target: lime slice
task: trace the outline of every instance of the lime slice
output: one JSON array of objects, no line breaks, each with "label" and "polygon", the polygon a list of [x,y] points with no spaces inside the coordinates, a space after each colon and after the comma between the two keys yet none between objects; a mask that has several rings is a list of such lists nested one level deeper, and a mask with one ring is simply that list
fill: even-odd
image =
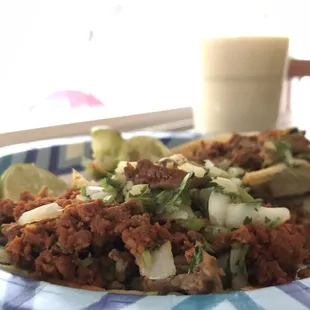
[{"label": "lime slice", "polygon": [[103,127],[95,127],[91,128],[92,143],[93,157],[98,170],[103,171],[107,170],[109,171],[114,169],[118,163],[117,158],[124,141],[121,135],[118,131],[111,128],[102,126]]},{"label": "lime slice", "polygon": [[159,140],[155,138],[148,136],[137,136],[129,139],[124,142],[121,150],[120,151],[119,160],[132,161],[137,161],[141,159],[148,159],[152,161],[156,161],[164,157],[170,156],[170,150]]},{"label": "lime slice", "polygon": [[28,191],[33,194],[37,194],[43,186],[47,186],[50,193],[54,195],[58,195],[62,193],[68,186],[66,183],[50,172],[38,167],[33,164],[16,164],[9,167],[2,175],[0,181],[0,185],[2,197],[10,199],[14,201],[19,201],[20,193],[24,191]]}]

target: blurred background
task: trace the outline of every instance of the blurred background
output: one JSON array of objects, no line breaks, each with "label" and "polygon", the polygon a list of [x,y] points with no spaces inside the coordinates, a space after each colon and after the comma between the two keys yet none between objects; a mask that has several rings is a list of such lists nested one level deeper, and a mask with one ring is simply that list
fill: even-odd
[{"label": "blurred background", "polygon": [[[233,0],[186,0],[182,1],[170,0],[61,0],[2,0],[0,4],[0,98],[2,119],[0,123],[0,146],[52,137],[86,134],[91,125],[107,124],[122,130],[152,129],[161,130],[189,129],[193,127],[191,106],[200,100],[200,66],[199,45],[202,38],[213,36],[254,35],[284,35],[290,37],[289,55],[291,59],[310,60],[310,36],[308,24],[308,0]],[[310,100],[310,67],[308,62],[301,62],[289,69],[283,90],[281,108],[285,122],[302,127],[310,127],[307,120]]]}]

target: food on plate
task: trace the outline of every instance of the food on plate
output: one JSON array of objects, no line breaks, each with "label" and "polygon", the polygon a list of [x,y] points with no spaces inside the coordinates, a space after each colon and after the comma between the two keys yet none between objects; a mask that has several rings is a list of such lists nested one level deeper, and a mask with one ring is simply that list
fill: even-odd
[{"label": "food on plate", "polygon": [[93,127],[91,130],[92,141],[93,159],[92,161],[86,161],[86,166],[95,176],[100,177],[105,175],[107,171],[113,171],[116,167],[119,161],[136,161],[140,159],[149,159],[153,161],[159,160],[161,158],[170,155],[170,151],[162,142],[155,138],[148,136],[135,136],[129,139],[125,140],[122,138],[121,133],[114,129],[107,127],[99,126],[101,127]]},{"label": "food on plate", "polygon": [[281,197],[302,195],[310,192],[310,142],[305,136],[305,132],[301,131],[296,128],[292,128],[285,130],[274,130],[257,133],[237,134],[238,133],[224,135],[213,139],[200,139],[175,148],[170,151],[173,153],[180,153],[195,162],[202,163],[206,160],[211,160],[218,167],[222,168],[232,174],[239,177],[243,177],[243,183],[250,186],[253,194],[262,198],[271,199]]},{"label": "food on plate", "polygon": [[137,291],[153,294],[204,294],[243,289],[287,283],[306,273],[299,272],[310,258],[309,245],[305,233],[306,225],[297,223],[294,216],[287,207],[272,205],[251,195],[240,180],[209,161],[203,165],[190,161],[182,155],[175,154],[155,161],[140,159],[136,161],[120,161],[113,173],[106,173],[104,178],[97,181],[89,181],[75,170],[72,175],[72,186],[60,195],[54,196],[46,190],[36,196],[24,190],[17,203],[7,199],[0,199],[0,218],[2,231],[8,242],[0,251],[0,261],[5,267],[25,271],[33,278],[82,287]]}]

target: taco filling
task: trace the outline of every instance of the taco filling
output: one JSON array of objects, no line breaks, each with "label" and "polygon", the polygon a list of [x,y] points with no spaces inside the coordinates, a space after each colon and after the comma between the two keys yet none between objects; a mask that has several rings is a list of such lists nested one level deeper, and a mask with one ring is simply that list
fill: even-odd
[{"label": "taco filling", "polygon": [[231,167],[239,167],[243,169],[247,172],[256,171],[280,162],[284,162],[289,166],[293,157],[310,160],[309,140],[305,136],[305,131],[300,131],[296,128],[291,128],[286,130],[277,130],[261,132],[257,134],[250,135],[246,135],[235,133],[226,141],[217,141],[199,140],[196,144],[192,143],[192,146],[188,151],[184,145],[184,151],[188,159],[203,164],[204,161],[209,159],[216,165],[224,169]]},{"label": "taco filling", "polygon": [[174,155],[158,161],[142,160],[135,162],[120,162],[114,172],[97,182],[90,182],[74,171],[72,188],[59,197],[51,197],[46,189],[34,196],[24,191],[16,204],[6,199],[0,199],[0,216],[2,232],[8,243],[0,250],[0,262],[27,271],[28,275],[36,279],[100,287],[109,290],[134,290],[159,294],[179,293],[184,294],[205,294],[241,289],[250,285],[255,287],[287,283],[300,276],[299,270],[309,257],[309,249],[302,224],[296,224],[288,208],[271,205],[250,195],[239,179],[232,176],[209,162],[209,168],[190,161],[181,155]]}]

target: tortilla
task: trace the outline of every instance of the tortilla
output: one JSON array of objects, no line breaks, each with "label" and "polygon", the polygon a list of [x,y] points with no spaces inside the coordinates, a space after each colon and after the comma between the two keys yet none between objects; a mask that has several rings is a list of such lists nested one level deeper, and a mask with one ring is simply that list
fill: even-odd
[{"label": "tortilla", "polygon": [[292,166],[288,166],[284,163],[280,163],[258,171],[246,173],[241,181],[250,187],[255,192],[264,196],[268,195],[270,197],[276,198],[303,195],[310,192],[310,163],[305,160],[295,159]]},{"label": "tortilla", "polygon": [[[139,295],[148,296],[153,295],[157,295],[157,292],[150,292],[131,290],[107,290],[103,288],[95,286],[87,285],[80,285],[73,282],[70,282],[62,280],[49,280],[48,282],[55,285],[63,286],[72,288],[77,289],[87,290],[91,291],[104,292],[112,294],[120,294]],[[0,270],[3,270],[16,275],[22,276],[26,276],[34,280],[39,280],[32,277],[25,271],[10,265],[1,265],[0,263]],[[261,287],[248,286],[243,287],[239,290],[244,291],[249,291],[254,290],[259,288]],[[226,290],[222,293],[233,292],[235,292],[232,290]],[[172,293],[168,294],[171,295],[175,295]],[[177,295],[181,295],[178,293],[174,294]]]}]

